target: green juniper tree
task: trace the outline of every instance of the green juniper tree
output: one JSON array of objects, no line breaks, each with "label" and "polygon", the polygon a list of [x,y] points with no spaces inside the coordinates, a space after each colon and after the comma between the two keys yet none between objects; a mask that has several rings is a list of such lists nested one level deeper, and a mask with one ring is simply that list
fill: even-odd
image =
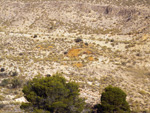
[{"label": "green juniper tree", "polygon": [[60,76],[58,74],[55,75],[51,77],[47,77],[39,79],[35,78],[34,79],[30,81],[24,86],[23,91],[25,97],[29,103],[22,103],[21,108],[27,110],[33,111],[37,113],[40,112],[42,113],[42,111],[46,113],[81,113],[82,109],[83,110],[85,102],[84,103],[84,99],[80,98],[79,97],[79,87],[77,83],[73,82],[67,82],[66,79]]},{"label": "green juniper tree", "polygon": [[116,87],[109,86],[107,87],[106,87],[104,92],[102,93],[101,100],[101,105],[98,106],[98,112],[101,113],[130,113],[130,108],[126,100],[126,95],[120,88]]}]

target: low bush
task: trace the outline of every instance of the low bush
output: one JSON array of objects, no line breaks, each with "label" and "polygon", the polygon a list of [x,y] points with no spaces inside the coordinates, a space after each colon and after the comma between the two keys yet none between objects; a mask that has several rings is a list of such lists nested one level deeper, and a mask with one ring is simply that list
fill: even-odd
[{"label": "low bush", "polygon": [[76,38],[75,41],[76,43],[84,41],[80,38]]},{"label": "low bush", "polygon": [[120,88],[116,87],[115,87],[110,86],[106,87],[104,92],[102,93],[101,100],[101,104],[99,104],[96,106],[98,110],[98,113],[130,113],[130,108],[126,100],[126,95]]},{"label": "low bush", "polygon": [[5,87],[10,83],[10,79],[3,79],[0,84],[0,86]]},{"label": "low bush", "polygon": [[13,88],[18,88],[22,86],[23,81],[18,78],[15,78],[11,80],[12,89]]}]

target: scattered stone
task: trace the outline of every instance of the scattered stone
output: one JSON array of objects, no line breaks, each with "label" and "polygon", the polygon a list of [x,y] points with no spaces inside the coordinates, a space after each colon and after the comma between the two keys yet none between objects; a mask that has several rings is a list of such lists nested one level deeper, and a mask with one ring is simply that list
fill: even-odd
[{"label": "scattered stone", "polygon": [[140,53],[137,53],[136,56],[140,56]]},{"label": "scattered stone", "polygon": [[22,54],[24,53],[19,53],[20,56],[24,55]]},{"label": "scattered stone", "polygon": [[10,71],[12,72],[9,72],[10,76],[17,76],[18,74],[15,70],[15,72]]},{"label": "scattered stone", "polygon": [[64,52],[65,56],[68,52]]},{"label": "scattered stone", "polygon": [[14,100],[17,102],[21,102],[19,103],[23,102],[27,102],[27,100],[23,97],[21,97]]},{"label": "scattered stone", "polygon": [[86,41],[85,45],[88,46],[88,43]]},{"label": "scattered stone", "polygon": [[111,39],[110,42],[114,42],[114,39]]},{"label": "scattered stone", "polygon": [[1,67],[0,72],[4,72],[5,70],[6,69],[2,68]]},{"label": "scattered stone", "polygon": [[47,74],[46,77],[51,77],[51,75],[49,74]]},{"label": "scattered stone", "polygon": [[54,28],[52,26],[48,29],[52,30]]},{"label": "scattered stone", "polygon": [[76,38],[75,41],[76,43],[84,41],[80,38]]},{"label": "scattered stone", "polygon": [[33,38],[37,38],[37,37],[36,33],[33,37]]},{"label": "scattered stone", "polygon": [[104,14],[108,14],[112,12],[112,8],[109,6],[107,6],[104,12]]}]

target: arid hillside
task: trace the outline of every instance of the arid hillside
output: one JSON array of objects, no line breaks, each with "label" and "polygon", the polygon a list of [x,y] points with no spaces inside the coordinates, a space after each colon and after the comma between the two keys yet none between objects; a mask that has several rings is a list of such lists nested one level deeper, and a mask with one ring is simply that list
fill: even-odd
[{"label": "arid hillside", "polygon": [[99,33],[104,34],[111,33],[116,34],[131,34],[144,33],[148,33],[150,29],[150,12],[148,7],[140,6],[126,6],[120,5],[122,6],[106,4],[105,5],[99,4],[95,4],[83,2],[60,1],[53,1],[31,2],[27,2],[5,1],[0,3],[0,16],[1,30],[5,29],[11,32],[29,32],[33,30],[34,31],[50,32],[53,30],[60,29],[64,31],[71,32],[76,32],[90,34],[94,33],[95,34]]},{"label": "arid hillside", "polygon": [[90,1],[80,0],[72,1],[66,0],[67,1],[34,0],[1,0],[0,3],[0,90],[0,113],[20,113],[24,112],[19,107],[21,102],[27,101],[23,98],[22,87],[26,82],[34,77],[38,77],[60,73],[68,80],[72,80],[78,82],[80,85],[81,92],[81,97],[85,97],[88,106],[92,106],[100,102],[100,96],[106,86],[110,85],[119,87],[126,92],[128,101],[132,111],[136,113],[146,112],[146,113],[150,112],[150,54],[150,4],[149,0],[125,0],[120,0],[118,3],[117,0],[102,0]]}]

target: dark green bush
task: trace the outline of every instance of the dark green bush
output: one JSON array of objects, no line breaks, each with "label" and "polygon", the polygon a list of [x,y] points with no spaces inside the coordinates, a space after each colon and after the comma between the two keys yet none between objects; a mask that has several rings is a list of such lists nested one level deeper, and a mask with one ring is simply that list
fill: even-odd
[{"label": "dark green bush", "polygon": [[35,109],[33,113],[51,113],[48,111],[46,111],[42,109]]},{"label": "dark green bush", "polygon": [[[54,113],[81,113],[84,107],[84,100],[81,98],[79,98],[79,93],[78,84],[73,82],[68,82],[62,77],[58,74],[51,77],[47,77],[39,79],[35,78],[31,81],[30,81],[24,86],[23,91],[25,97],[28,101],[30,103],[24,104],[22,104],[21,108],[24,109],[25,109],[26,106],[28,110],[32,108],[35,111],[42,110]],[[27,104],[30,104],[30,106],[27,106]]]},{"label": "dark green bush", "polygon": [[105,88],[105,92],[102,93],[101,100],[101,105],[98,106],[98,111],[101,113],[130,113],[130,108],[126,100],[126,95],[120,88],[116,87],[109,86]]},{"label": "dark green bush", "polygon": [[80,38],[76,38],[75,41],[76,43],[84,41]]},{"label": "dark green bush", "polygon": [[6,87],[10,82],[10,79],[3,79],[0,84],[0,86]]}]

